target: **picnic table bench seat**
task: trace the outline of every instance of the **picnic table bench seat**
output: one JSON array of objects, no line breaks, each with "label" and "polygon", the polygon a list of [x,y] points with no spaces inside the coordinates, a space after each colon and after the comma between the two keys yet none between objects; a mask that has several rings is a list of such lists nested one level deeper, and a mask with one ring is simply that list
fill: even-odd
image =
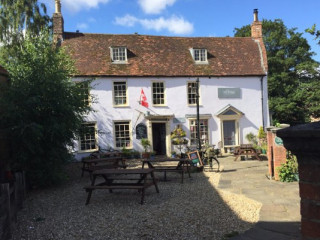
[{"label": "picnic table bench seat", "polygon": [[[147,164],[149,168],[155,169],[154,170],[154,172],[163,172],[164,174],[164,178],[165,182],[167,180],[166,176],[167,172],[173,172],[180,173],[181,175],[181,183],[183,183],[184,177],[184,173],[185,169],[186,169],[189,175],[189,179],[191,177],[190,175],[189,164],[190,166],[190,161],[185,159],[168,159],[164,158],[166,159],[159,159],[151,160],[147,159],[143,160],[143,164],[142,166],[144,169],[144,165]],[[171,165],[153,165],[153,163],[170,163]],[[175,163],[175,165],[173,165],[171,164]]]},{"label": "picnic table bench seat", "polygon": [[255,149],[252,144],[242,144],[239,146],[235,147],[234,152],[235,160],[233,161],[236,161],[240,156],[245,155],[246,157],[250,156],[254,156],[255,157],[260,161],[261,161],[260,156],[259,158],[260,152]]},{"label": "picnic table bench seat", "polygon": [[126,168],[127,166],[125,163],[125,159],[124,159],[121,157],[98,158],[96,158],[86,157],[82,159],[83,166],[82,164],[82,172],[81,177],[83,177],[84,173],[85,172],[89,172],[90,176],[90,179],[92,176],[92,172],[98,170],[104,169],[121,168]]},{"label": "picnic table bench seat", "polygon": [[[104,189],[108,189],[111,194],[113,189],[126,189],[133,190],[135,189],[141,192],[141,205],[144,201],[145,189],[153,185],[155,186],[157,193],[160,193],[158,188],[156,179],[154,178],[153,169],[103,169],[101,170],[97,170],[92,173],[93,177],[91,185],[84,188],[88,194],[86,202],[86,205],[89,204],[92,193],[95,190]],[[105,181],[101,183],[95,184],[96,177],[102,177]],[[150,174],[150,178],[146,177]]]}]

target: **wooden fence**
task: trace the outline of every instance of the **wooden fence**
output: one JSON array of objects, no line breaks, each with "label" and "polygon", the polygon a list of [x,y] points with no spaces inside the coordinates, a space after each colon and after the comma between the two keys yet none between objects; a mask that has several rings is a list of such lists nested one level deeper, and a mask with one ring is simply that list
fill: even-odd
[{"label": "wooden fence", "polygon": [[24,200],[26,196],[25,174],[23,172],[19,172],[14,175],[15,179],[13,182],[0,184],[0,239],[6,240],[11,238],[12,232],[16,222],[17,218],[17,214],[18,210],[22,209]]}]

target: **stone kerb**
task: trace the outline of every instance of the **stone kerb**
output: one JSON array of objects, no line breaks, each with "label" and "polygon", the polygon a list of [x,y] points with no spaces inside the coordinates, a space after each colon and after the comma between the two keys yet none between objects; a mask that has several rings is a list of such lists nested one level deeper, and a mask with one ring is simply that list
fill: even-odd
[{"label": "stone kerb", "polygon": [[299,184],[301,203],[301,213],[302,217],[301,224],[301,232],[304,240],[309,240],[320,239],[320,165],[320,122],[319,122],[291,127],[277,131],[277,135],[283,139],[284,145],[290,151],[297,156],[299,168],[299,176],[300,180]]}]

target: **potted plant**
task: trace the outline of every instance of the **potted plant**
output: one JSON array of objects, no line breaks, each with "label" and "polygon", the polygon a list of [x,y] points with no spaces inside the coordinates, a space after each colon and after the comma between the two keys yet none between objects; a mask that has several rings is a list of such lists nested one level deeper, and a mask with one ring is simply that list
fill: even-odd
[{"label": "potted plant", "polygon": [[267,136],[265,131],[264,130],[262,126],[259,129],[258,134],[257,136],[259,141],[258,143],[260,147],[262,154],[266,154],[267,148],[267,140],[266,136]]},{"label": "potted plant", "polygon": [[179,151],[180,155],[181,158],[182,156],[182,150],[185,145],[188,144],[188,140],[184,137],[186,137],[186,132],[182,129],[180,125],[177,125],[177,126],[171,134],[171,140],[173,145],[176,145]]},{"label": "potted plant", "polygon": [[171,157],[174,158],[176,157],[176,151],[172,151],[171,153]]},{"label": "potted plant", "polygon": [[144,149],[144,153],[142,153],[142,158],[150,158],[150,152],[148,151],[150,148],[151,144],[149,140],[145,138],[142,138],[141,141],[141,145],[142,145]]}]

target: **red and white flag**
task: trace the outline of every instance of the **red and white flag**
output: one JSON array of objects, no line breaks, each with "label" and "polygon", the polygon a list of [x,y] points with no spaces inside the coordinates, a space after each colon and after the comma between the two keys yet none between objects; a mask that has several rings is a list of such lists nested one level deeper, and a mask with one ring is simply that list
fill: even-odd
[{"label": "red and white flag", "polygon": [[147,99],[144,93],[143,89],[141,89],[140,102],[141,105],[147,108],[148,108],[148,104]]}]

